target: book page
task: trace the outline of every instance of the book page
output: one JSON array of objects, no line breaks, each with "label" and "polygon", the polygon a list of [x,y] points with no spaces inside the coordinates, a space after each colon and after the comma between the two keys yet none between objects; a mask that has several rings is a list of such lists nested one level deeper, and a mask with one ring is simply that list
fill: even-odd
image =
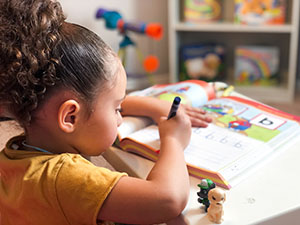
[{"label": "book page", "polygon": [[[184,152],[186,162],[191,165],[202,168],[214,171],[221,171],[227,168],[231,169],[226,170],[226,174],[221,173],[224,177],[229,178],[239,173],[246,166],[247,162],[253,162],[253,151],[259,150],[259,156],[262,157],[270,152],[271,149],[267,147],[262,148],[263,142],[253,139],[251,139],[237,133],[219,127],[211,123],[207,128],[192,128],[192,134],[190,143]],[[160,144],[158,126],[152,125],[129,135],[129,137],[157,150],[160,148]],[[238,161],[242,159],[242,161]]]},{"label": "book page", "polygon": [[[186,162],[192,166],[218,172],[228,181],[247,169],[264,160],[267,155],[276,151],[279,147],[288,142],[300,131],[300,127],[297,118],[264,105],[257,102],[246,101],[238,98],[218,98],[210,101],[202,107],[213,117],[214,122],[206,128],[192,128],[192,135],[190,143],[184,152]],[[151,126],[138,131],[128,137],[153,148],[159,150],[160,146],[159,135],[157,126]]]},{"label": "book page", "polygon": [[235,97],[213,99],[203,106],[203,108],[214,120],[214,122],[217,126],[226,128],[249,138],[261,141],[273,148],[285,141],[296,130],[300,128],[298,120],[299,118],[293,115],[288,114],[260,103]]},{"label": "book page", "polygon": [[145,145],[155,149],[155,150],[159,150],[160,148],[160,140],[159,133],[157,125],[152,125],[145,128],[133,133],[128,136],[128,138],[135,140],[136,140],[141,143],[145,144]]},{"label": "book page", "polygon": [[145,117],[139,117],[125,116],[127,117],[123,117],[123,121],[121,125],[118,128],[118,135],[120,139],[122,139],[132,133],[146,127],[154,122],[149,118]]},{"label": "book page", "polygon": [[193,128],[192,136],[190,144],[185,151],[185,156],[186,162],[198,167],[203,168],[214,171],[219,171],[248,153],[253,149],[259,147],[264,144],[263,142],[248,138],[242,135],[237,134],[233,131],[223,129],[211,123],[207,128]]}]

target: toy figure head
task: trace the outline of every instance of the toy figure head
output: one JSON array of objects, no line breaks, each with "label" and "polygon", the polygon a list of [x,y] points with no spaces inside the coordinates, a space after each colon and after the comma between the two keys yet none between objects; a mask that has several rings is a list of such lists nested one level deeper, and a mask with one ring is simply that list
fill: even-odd
[{"label": "toy figure head", "polygon": [[214,183],[209,179],[202,179],[200,184],[198,184],[198,186],[200,189],[199,193],[198,191],[198,196],[203,198],[207,198],[208,194],[210,190],[216,187],[215,183]]},{"label": "toy figure head", "polygon": [[225,202],[226,198],[225,190],[224,192],[223,190],[219,188],[215,188],[211,190],[210,190],[208,194],[208,200],[210,201],[210,205],[221,206]]}]

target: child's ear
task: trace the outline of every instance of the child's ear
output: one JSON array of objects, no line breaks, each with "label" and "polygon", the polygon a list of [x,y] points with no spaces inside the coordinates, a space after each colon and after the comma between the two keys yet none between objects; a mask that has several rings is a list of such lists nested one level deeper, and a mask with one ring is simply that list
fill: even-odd
[{"label": "child's ear", "polygon": [[59,108],[58,113],[58,124],[61,130],[67,133],[72,133],[75,129],[76,124],[77,124],[80,108],[80,107],[79,103],[75,100],[71,99],[64,102],[63,102]]}]

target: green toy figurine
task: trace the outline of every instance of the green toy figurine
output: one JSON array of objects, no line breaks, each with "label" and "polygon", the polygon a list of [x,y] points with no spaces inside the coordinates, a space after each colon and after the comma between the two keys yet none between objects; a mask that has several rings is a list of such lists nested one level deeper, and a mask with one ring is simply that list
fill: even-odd
[{"label": "green toy figurine", "polygon": [[199,185],[197,186],[201,189],[200,190],[197,194],[199,198],[198,197],[198,202],[204,205],[205,207],[205,212],[207,212],[207,210],[210,205],[210,201],[208,199],[208,194],[210,190],[216,187],[215,183],[209,179],[202,179]]}]

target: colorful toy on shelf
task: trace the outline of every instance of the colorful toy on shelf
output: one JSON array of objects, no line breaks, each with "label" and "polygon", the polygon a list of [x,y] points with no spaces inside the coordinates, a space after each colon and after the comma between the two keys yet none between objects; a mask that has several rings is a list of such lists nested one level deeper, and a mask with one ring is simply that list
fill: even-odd
[{"label": "colorful toy on shelf", "polygon": [[223,219],[224,212],[223,209],[223,205],[226,199],[226,194],[224,190],[220,188],[217,187],[209,191],[208,195],[208,199],[210,203],[207,212],[208,217],[211,222],[219,224],[222,223]]},{"label": "colorful toy on shelf", "polygon": [[126,68],[126,49],[130,46],[134,46],[137,52],[137,56],[139,57],[140,62],[148,76],[149,80],[151,80],[150,74],[154,72],[158,69],[159,65],[159,60],[155,55],[151,55],[144,57],[141,51],[137,47],[135,42],[129,37],[129,33],[132,32],[140,34],[145,35],[155,40],[160,40],[163,34],[163,30],[162,26],[158,23],[132,23],[124,21],[120,13],[116,11],[112,11],[101,8],[97,10],[96,17],[98,19],[104,19],[106,28],[112,30],[118,30],[123,37],[119,45],[119,50],[118,54],[125,68]]},{"label": "colorful toy on shelf", "polygon": [[235,81],[236,85],[258,85],[269,86],[278,84],[279,56],[279,48],[274,46],[238,46],[235,51]]},{"label": "colorful toy on shelf", "polygon": [[118,29],[121,33],[125,33],[128,31],[137,32],[135,33],[145,34],[152,38],[156,39],[158,40],[162,38],[162,27],[160,24],[156,23],[148,23],[150,24],[142,23],[133,23],[125,22],[119,12],[115,11],[111,11],[101,8],[97,11],[96,16],[99,19],[102,18],[105,20],[106,26],[109,29]]},{"label": "colorful toy on shelf", "polygon": [[184,18],[185,22],[197,23],[210,22],[214,22],[220,20],[222,12],[221,0],[185,0],[184,3]]},{"label": "colorful toy on shelf", "polygon": [[194,45],[186,45],[181,48],[181,59],[180,80],[194,79],[198,79],[208,81],[222,80],[224,73],[224,49],[221,45],[211,44],[196,44]]},{"label": "colorful toy on shelf", "polygon": [[286,0],[235,0],[235,22],[241,24],[255,25],[272,24],[284,24],[285,20],[286,8]]},{"label": "colorful toy on shelf", "polygon": [[207,210],[210,204],[210,202],[208,198],[208,195],[211,189],[214,189],[216,187],[215,183],[214,183],[209,179],[202,179],[199,185],[197,186],[201,189],[199,190],[201,191],[197,192],[198,198],[198,202],[204,205],[205,207],[205,212],[207,212]]}]

